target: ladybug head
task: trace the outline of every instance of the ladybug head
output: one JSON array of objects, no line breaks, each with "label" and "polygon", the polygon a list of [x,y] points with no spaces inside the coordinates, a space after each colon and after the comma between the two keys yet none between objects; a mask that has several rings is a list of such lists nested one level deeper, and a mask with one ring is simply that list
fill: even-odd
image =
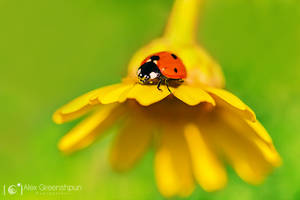
[{"label": "ladybug head", "polygon": [[151,80],[158,79],[161,75],[161,73],[158,67],[157,66],[157,61],[156,56],[152,56],[149,60],[140,66],[137,72],[137,76],[140,82],[144,84],[145,84],[151,81]]}]

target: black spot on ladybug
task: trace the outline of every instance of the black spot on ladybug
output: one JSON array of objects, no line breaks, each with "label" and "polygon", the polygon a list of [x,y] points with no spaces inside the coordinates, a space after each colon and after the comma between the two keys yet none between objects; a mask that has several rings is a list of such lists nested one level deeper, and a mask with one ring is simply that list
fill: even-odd
[{"label": "black spot on ladybug", "polygon": [[171,56],[175,59],[177,59],[177,56],[175,54],[171,54]]},{"label": "black spot on ladybug", "polygon": [[155,60],[159,60],[161,58],[158,56],[153,56],[150,58],[153,62]]},{"label": "black spot on ladybug", "polygon": [[174,72],[177,73],[178,72],[177,68],[174,68]]}]

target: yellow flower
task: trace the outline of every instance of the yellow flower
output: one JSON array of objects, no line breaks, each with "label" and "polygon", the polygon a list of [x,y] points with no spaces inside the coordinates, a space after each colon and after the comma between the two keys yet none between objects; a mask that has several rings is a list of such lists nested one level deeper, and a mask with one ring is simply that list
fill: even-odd
[{"label": "yellow flower", "polygon": [[[227,177],[223,161],[228,162],[243,180],[252,184],[259,184],[274,167],[280,165],[281,160],[273,145],[271,138],[263,127],[256,119],[254,112],[237,97],[222,88],[224,84],[223,76],[219,66],[196,42],[195,36],[196,22],[200,0],[176,0],[174,7],[164,35],[160,38],[155,40],[137,52],[133,57],[129,65],[127,77],[120,83],[94,90],[72,101],[56,111],[53,117],[54,121],[60,124],[72,120],[90,112],[92,113],[59,141],[59,149],[67,154],[86,147],[94,141],[118,120],[123,121],[123,126],[113,142],[110,157],[110,162],[113,168],[118,171],[125,171],[131,168],[143,155],[152,144],[155,148],[155,173],[158,187],[161,193],[167,197],[176,195],[187,196],[193,191],[195,180],[205,191],[214,191],[222,188],[226,185]],[[186,67],[188,76],[184,83],[178,87],[171,87],[172,95],[167,89],[165,85],[161,86],[162,91],[158,90],[155,85],[142,85],[138,83],[136,76],[137,68],[143,59],[149,55],[161,51],[172,51],[181,58]]]}]

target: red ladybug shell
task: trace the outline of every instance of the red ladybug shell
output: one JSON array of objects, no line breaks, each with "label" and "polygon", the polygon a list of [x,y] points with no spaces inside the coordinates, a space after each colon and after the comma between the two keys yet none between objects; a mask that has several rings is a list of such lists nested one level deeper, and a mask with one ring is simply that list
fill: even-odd
[{"label": "red ladybug shell", "polygon": [[157,65],[163,75],[168,78],[173,79],[185,79],[187,75],[185,67],[181,59],[174,54],[169,52],[163,51],[165,52],[160,52],[153,54],[149,56],[143,61],[141,65],[142,65],[151,59],[151,57],[156,56],[159,58],[156,65]]}]

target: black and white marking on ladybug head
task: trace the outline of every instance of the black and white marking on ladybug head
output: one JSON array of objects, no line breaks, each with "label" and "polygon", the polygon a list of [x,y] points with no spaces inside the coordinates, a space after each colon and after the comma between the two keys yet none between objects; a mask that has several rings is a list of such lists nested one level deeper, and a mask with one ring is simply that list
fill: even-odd
[{"label": "black and white marking on ladybug head", "polygon": [[155,62],[150,62],[152,61],[144,63],[142,66],[140,66],[137,72],[137,74],[139,81],[143,83],[147,83],[151,80],[153,80],[159,78],[161,75],[161,73]]}]

